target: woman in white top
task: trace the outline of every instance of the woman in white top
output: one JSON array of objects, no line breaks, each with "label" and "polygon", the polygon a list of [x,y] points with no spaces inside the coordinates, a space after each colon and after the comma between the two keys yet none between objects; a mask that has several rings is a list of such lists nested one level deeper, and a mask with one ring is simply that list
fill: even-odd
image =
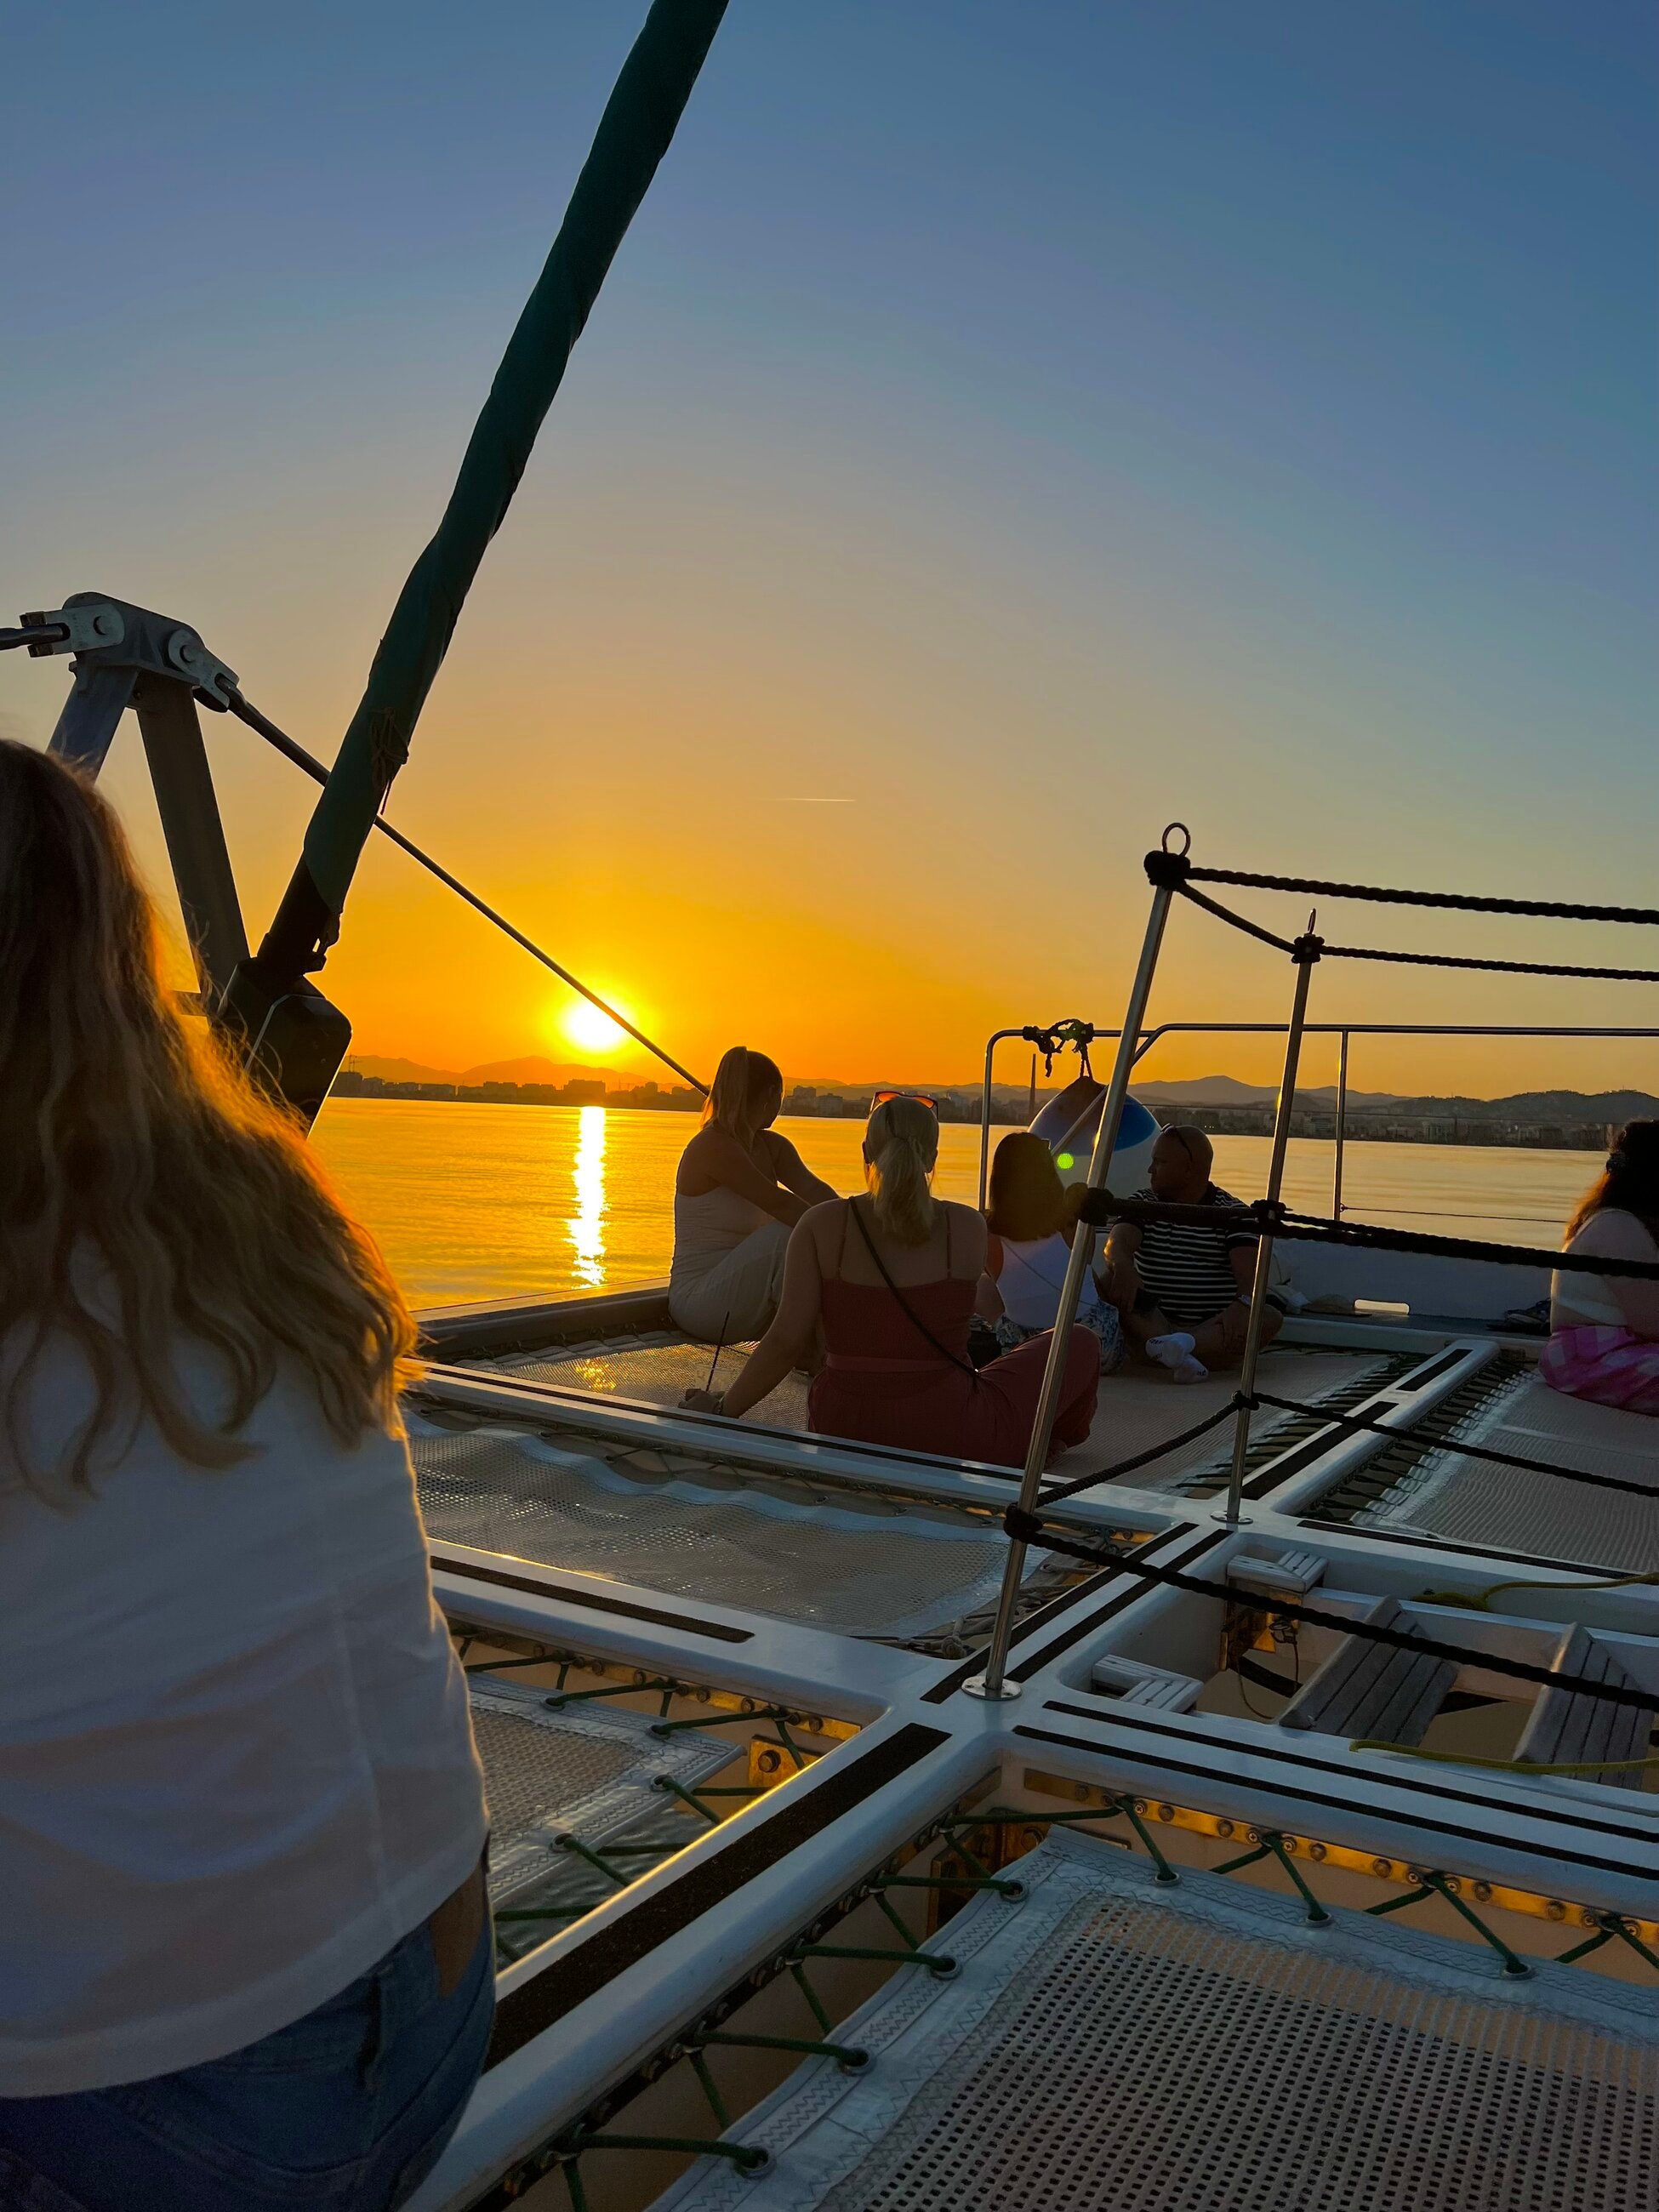
[{"label": "woman in white top", "polygon": [[52,2212],[249,2212],[249,2207],[380,2208],[400,2204],[438,2156],[477,2076],[493,2014],[493,1959],[481,1869],[486,1819],[462,1675],[434,1601],[396,1393],[414,1331],[376,1249],[343,1212],[287,1118],[258,1097],[164,984],[155,919],[113,816],[90,786],[45,754],[0,741],[0,2202]]},{"label": "woman in white top", "polygon": [[[1563,1392],[1636,1413],[1659,1416],[1659,1279],[1558,1270],[1552,1281],[1551,1336],[1538,1365],[1542,1378]],[[1659,1120],[1631,1121],[1619,1133],[1603,1173],[1583,1199],[1568,1226],[1566,1252],[1659,1265]]]},{"label": "woman in white top", "polygon": [[790,1231],[810,1206],[835,1198],[836,1192],[807,1170],[794,1146],[770,1127],[782,1105],[783,1079],[775,1061],[741,1045],[722,1055],[698,1130],[682,1155],[677,1176],[669,1297],[672,1316],[686,1334],[707,1342],[735,1343],[754,1339],[769,1328],[777,1309]]},{"label": "woman in white top", "polygon": [[[1011,1133],[1001,1139],[992,1161],[987,1213],[988,1251],[975,1312],[992,1327],[1000,1350],[1007,1352],[1054,1327],[1084,1188],[1063,1185],[1048,1146],[1040,1135],[1026,1131]],[[1085,1279],[1077,1319],[1100,1343],[1102,1372],[1114,1371],[1124,1358],[1121,1323],[1115,1308],[1103,1299],[1092,1271]]]}]

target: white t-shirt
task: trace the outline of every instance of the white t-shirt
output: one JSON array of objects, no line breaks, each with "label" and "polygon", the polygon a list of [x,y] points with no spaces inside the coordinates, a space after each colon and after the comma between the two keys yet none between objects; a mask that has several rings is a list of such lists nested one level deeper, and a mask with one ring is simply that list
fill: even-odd
[{"label": "white t-shirt", "polygon": [[[307,1382],[286,1373],[246,1425],[258,1455],[222,1473],[184,1465],[148,1424],[72,1511],[56,1510],[26,1487],[0,1435],[0,2097],[70,2093],[155,2075],[227,2055],[298,2019],[360,1977],[462,1882],[481,1855],[486,1820],[462,1676],[434,1599],[406,1443],[375,1432],[346,1450],[329,1433]],[[90,1386],[78,1353],[52,1346],[28,1406],[35,1463],[86,1417]],[[212,1407],[222,1389],[205,1356],[190,1349],[178,1361],[198,1407]]]},{"label": "white t-shirt", "polygon": [[[1626,1328],[1641,1337],[1659,1338],[1659,1282],[1632,1277],[1606,1276],[1556,1270],[1551,1278],[1552,1328],[1558,1330],[1584,1324]],[[1591,1214],[1565,1249],[1572,1253],[1653,1263],[1659,1262],[1659,1248],[1640,1218],[1621,1208],[1607,1207]]]},{"label": "white t-shirt", "polygon": [[995,1279],[1006,1316],[1020,1327],[1038,1331],[1053,1328],[1069,1260],[1071,1239],[1057,1231],[1045,1238],[1024,1241],[1001,1237],[1002,1266]]}]

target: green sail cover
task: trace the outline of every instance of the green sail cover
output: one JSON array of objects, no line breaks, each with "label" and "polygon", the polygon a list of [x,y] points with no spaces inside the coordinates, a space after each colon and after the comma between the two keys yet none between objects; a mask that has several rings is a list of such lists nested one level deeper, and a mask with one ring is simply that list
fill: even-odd
[{"label": "green sail cover", "polygon": [[726,9],[726,0],[656,0],[617,82],[548,259],[519,320],[473,433],[443,519],[400,592],[369,678],[305,836],[303,865],[265,943],[291,939],[283,922],[304,872],[337,921],[377,811],[407,756],[415,726],[442,662],[477,570],[506,513],[609,266],[668,146]]}]

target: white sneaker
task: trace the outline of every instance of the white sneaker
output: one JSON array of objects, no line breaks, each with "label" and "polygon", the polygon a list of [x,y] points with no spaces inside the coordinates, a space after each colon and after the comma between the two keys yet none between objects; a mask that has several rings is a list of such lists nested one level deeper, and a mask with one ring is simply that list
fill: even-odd
[{"label": "white sneaker", "polygon": [[1178,1368],[1185,1361],[1193,1360],[1196,1341],[1191,1333],[1175,1331],[1150,1339],[1144,1348],[1149,1358],[1172,1370]]}]

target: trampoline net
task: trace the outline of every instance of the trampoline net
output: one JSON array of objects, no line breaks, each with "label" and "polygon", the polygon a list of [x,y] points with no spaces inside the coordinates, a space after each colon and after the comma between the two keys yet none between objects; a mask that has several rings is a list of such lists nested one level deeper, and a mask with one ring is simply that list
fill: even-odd
[{"label": "trampoline net", "polygon": [[[560,1845],[559,1837],[570,1833],[592,1848],[626,1834],[632,1842],[659,1846],[665,1856],[706,1831],[707,1823],[654,1785],[665,1775],[689,1790],[708,1780],[738,1753],[742,1747],[689,1729],[663,1739],[651,1735],[651,1716],[629,1709],[552,1711],[546,1705],[547,1692],[480,1676],[470,1683],[472,1729],[484,1773],[490,1820],[489,1891],[493,1908],[571,1908],[566,1917],[586,1910],[614,1887],[598,1869]],[[507,1939],[509,1950],[544,1939],[551,1923]]]},{"label": "trampoline net", "polygon": [[[494,1370],[518,1380],[544,1383],[672,1407],[678,1407],[687,1389],[708,1387],[715,1349],[667,1330],[618,1338],[594,1339],[547,1352],[507,1358],[488,1363]],[[753,1419],[760,1425],[805,1431],[807,1425],[807,1385],[804,1377],[792,1373],[754,1409]],[[736,1343],[724,1347],[714,1372],[714,1387],[734,1377],[752,1346]]]},{"label": "trampoline net", "polygon": [[[599,1340],[490,1362],[494,1370],[513,1377],[666,1407],[678,1407],[686,1389],[708,1386],[714,1350],[666,1330]],[[1227,1403],[1237,1388],[1237,1376],[1218,1374],[1198,1384],[1175,1388],[1163,1373],[1125,1369],[1103,1379],[1096,1419],[1088,1442],[1061,1456],[1051,1471],[1058,1477],[1138,1453]],[[1412,1358],[1280,1346],[1262,1356],[1261,1387],[1290,1397],[1346,1409],[1413,1363]],[[1136,1487],[1206,1493],[1224,1483],[1231,1456],[1231,1430],[1199,1439],[1134,1475]],[[753,1410],[759,1425],[805,1431],[807,1426],[807,1382],[793,1373]],[[1252,1419],[1251,1466],[1259,1465],[1289,1440],[1298,1417],[1264,1407]],[[715,1378],[734,1376],[750,1346],[726,1346]]]},{"label": "trampoline net", "polygon": [[[614,1460],[553,1446],[532,1433],[488,1427],[456,1431],[414,1417],[409,1425],[422,1511],[429,1536],[845,1633],[893,1639],[938,1635],[995,1601],[1006,1545],[997,1526],[939,1506],[900,1507],[881,1499],[816,1490],[806,1483],[744,1474],[684,1455],[633,1453]],[[1040,1571],[1043,1555],[1030,1554],[1030,1572]]]},{"label": "trampoline net", "polygon": [[1169,1891],[1107,1846],[1054,1838],[1021,1864],[1032,1892],[1024,1905],[981,1898],[938,1940],[963,1967],[953,1984],[908,1975],[836,2032],[874,2055],[867,2073],[850,2079],[815,2061],[732,2133],[769,2148],[776,2163],[755,2181],[699,2171],[659,2203],[659,2212],[742,2205],[758,2212],[1620,2212],[1653,2202],[1659,2179],[1659,2024],[1638,1997],[1547,1966],[1529,1982],[1507,1984],[1468,1947],[1338,1912],[1329,1927],[1309,1929],[1295,1901],[1195,1874]]},{"label": "trampoline net", "polygon": [[1650,1485],[1654,1498],[1592,1488],[1550,1475],[1468,1459],[1451,1444],[1430,1451],[1380,1499],[1354,1516],[1356,1525],[1407,1529],[1457,1541],[1628,1572],[1659,1571],[1659,1437],[1651,1419],[1569,1398],[1529,1374],[1515,1378],[1459,1425],[1454,1437],[1582,1471]]},{"label": "trampoline net", "polygon": [[[1096,1419],[1087,1443],[1073,1448],[1058,1459],[1050,1472],[1060,1480],[1143,1452],[1229,1404],[1239,1385],[1237,1374],[1215,1374],[1195,1384],[1173,1386],[1167,1376],[1127,1369],[1102,1381]],[[1359,1403],[1415,1362],[1410,1358],[1285,1347],[1264,1353],[1257,1373],[1260,1389],[1306,1403],[1343,1412]],[[1224,1485],[1230,1469],[1234,1433],[1232,1424],[1227,1423],[1124,1478],[1126,1487],[1205,1496]],[[1310,1417],[1263,1407],[1252,1416],[1249,1468],[1252,1471],[1317,1425]]]}]

